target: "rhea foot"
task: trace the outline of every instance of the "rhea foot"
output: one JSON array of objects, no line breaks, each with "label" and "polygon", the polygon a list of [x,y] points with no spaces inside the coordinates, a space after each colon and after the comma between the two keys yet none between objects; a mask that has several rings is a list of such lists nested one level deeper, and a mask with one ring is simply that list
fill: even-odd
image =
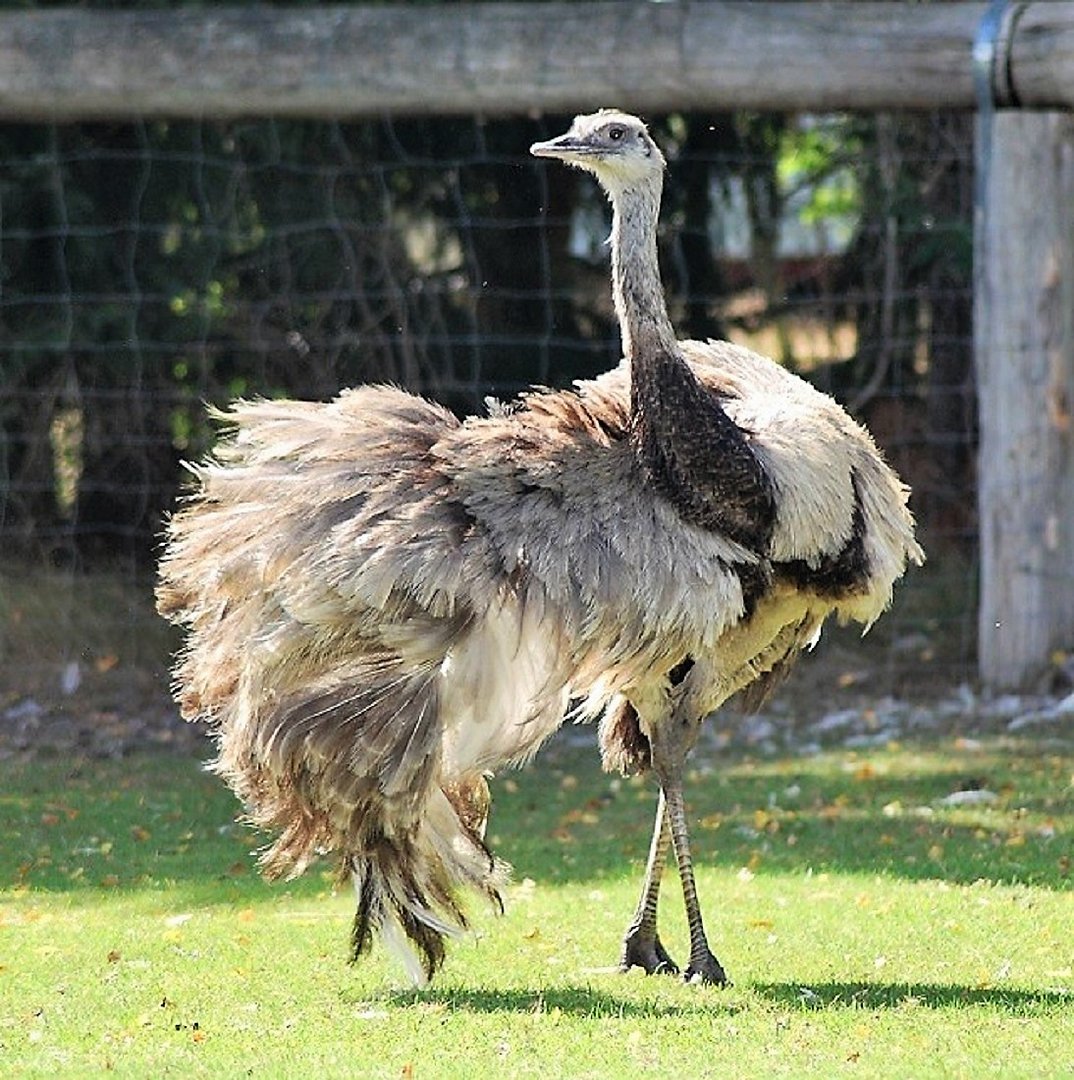
[{"label": "rhea foot", "polygon": [[658,935],[647,936],[638,928],[631,928],[624,937],[620,963],[620,971],[625,973],[634,967],[640,967],[648,974],[663,974],[678,975],[680,970],[661,944]]},{"label": "rhea foot", "polygon": [[683,975],[684,981],[689,984],[700,983],[707,985],[724,986],[730,985],[730,981],[721,965],[713,953],[706,948],[703,952],[691,957],[690,961]]}]

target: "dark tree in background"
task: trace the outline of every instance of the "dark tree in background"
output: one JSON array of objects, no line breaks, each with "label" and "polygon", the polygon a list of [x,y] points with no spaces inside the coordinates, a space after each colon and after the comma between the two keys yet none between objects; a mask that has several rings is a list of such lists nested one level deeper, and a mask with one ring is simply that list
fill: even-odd
[{"label": "dark tree in background", "polygon": [[[509,396],[532,382],[562,385],[612,366],[618,350],[608,290],[604,201],[567,170],[547,170],[526,155],[528,144],[562,127],[566,117],[494,120],[414,118],[354,123],[301,121],[165,122],[0,127],[0,346],[0,530],[4,551],[76,566],[152,565],[160,524],[182,481],[181,460],[205,454],[215,437],[203,406],[241,395],[329,396],[346,384],[393,381],[472,412],[487,393]],[[683,336],[747,335],[861,411],[918,493],[916,507],[925,524],[962,539],[972,498],[973,395],[970,380],[970,126],[953,116],[848,116],[807,123],[788,116],[683,114],[651,118],[672,159],[660,249],[672,312]],[[795,190],[823,191],[823,180],[836,174],[853,176],[858,209],[850,245],[836,255],[791,264],[781,249],[781,231]],[[713,242],[713,224],[732,189],[743,191],[749,255],[732,261]],[[853,357],[802,356],[801,320],[853,328]],[[828,213],[818,195],[812,213]]]},{"label": "dark tree in background", "polygon": [[974,531],[974,454],[976,430],[972,348],[972,232],[973,226],[972,117],[957,114],[901,115],[880,114],[856,120],[865,152],[859,164],[864,210],[861,225],[839,275],[840,290],[853,299],[860,346],[839,390],[862,413],[915,490],[915,509],[937,538],[961,544],[972,542]]}]

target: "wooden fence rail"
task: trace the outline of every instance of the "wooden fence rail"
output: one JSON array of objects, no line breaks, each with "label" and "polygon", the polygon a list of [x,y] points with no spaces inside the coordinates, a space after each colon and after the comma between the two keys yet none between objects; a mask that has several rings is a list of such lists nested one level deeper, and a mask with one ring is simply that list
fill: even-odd
[{"label": "wooden fence rail", "polygon": [[[239,115],[345,117],[389,112],[510,114],[532,110],[565,111],[613,103],[647,111],[742,108],[784,110],[971,108],[974,104],[973,47],[987,3],[799,2],[603,2],[285,7],[204,7],[151,11],[39,10],[0,13],[0,118],[70,120],[141,115],[233,117]],[[1035,108],[1074,106],[1074,2],[1012,3],[1003,61],[1021,105]]]}]

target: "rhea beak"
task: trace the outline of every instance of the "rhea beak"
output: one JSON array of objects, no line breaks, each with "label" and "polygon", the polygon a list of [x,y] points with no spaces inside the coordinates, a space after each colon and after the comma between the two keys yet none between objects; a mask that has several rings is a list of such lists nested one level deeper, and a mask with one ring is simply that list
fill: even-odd
[{"label": "rhea beak", "polygon": [[535,143],[530,147],[530,153],[536,157],[554,158],[570,162],[584,160],[593,156],[596,152],[596,148],[569,132],[565,134],[549,140]]}]

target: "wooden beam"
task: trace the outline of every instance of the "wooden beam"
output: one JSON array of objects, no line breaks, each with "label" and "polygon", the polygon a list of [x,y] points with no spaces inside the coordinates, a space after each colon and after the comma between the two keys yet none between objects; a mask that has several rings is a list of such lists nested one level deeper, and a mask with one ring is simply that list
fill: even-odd
[{"label": "wooden beam", "polygon": [[975,341],[979,410],[979,517],[981,572],[978,657],[981,680],[993,689],[1019,688],[1045,671],[1056,649],[1069,649],[1074,639],[1074,244],[1074,118],[1064,114],[999,112],[994,115],[991,139],[979,139],[979,154],[990,145],[989,160],[977,160],[987,174],[986,197],[979,213],[975,243]]},{"label": "wooden beam", "polygon": [[[291,8],[260,6],[111,11],[76,8],[0,13],[0,119],[25,120],[258,115],[348,117],[389,113],[462,114],[576,110],[611,104],[643,111],[749,108],[778,110],[968,108],[974,105],[972,49],[986,3],[798,2],[599,2],[352,6]],[[1074,107],[1074,2],[1050,0],[1020,5],[1012,22],[1009,70],[1023,106]]]}]

